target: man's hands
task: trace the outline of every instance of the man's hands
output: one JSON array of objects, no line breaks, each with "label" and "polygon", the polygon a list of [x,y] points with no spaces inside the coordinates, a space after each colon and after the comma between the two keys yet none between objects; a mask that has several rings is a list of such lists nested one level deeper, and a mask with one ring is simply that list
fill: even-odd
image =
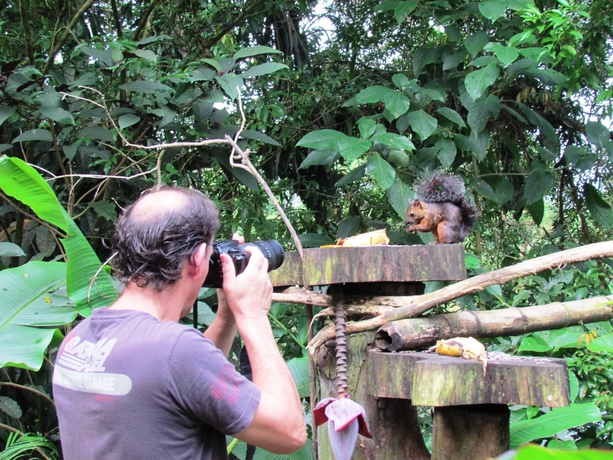
[{"label": "man's hands", "polygon": [[246,319],[267,318],[272,299],[272,286],[268,274],[268,261],[257,247],[248,246],[244,249],[250,256],[247,266],[241,274],[236,275],[234,265],[231,258],[228,254],[220,254],[223,276],[223,290],[229,307],[237,322]]}]

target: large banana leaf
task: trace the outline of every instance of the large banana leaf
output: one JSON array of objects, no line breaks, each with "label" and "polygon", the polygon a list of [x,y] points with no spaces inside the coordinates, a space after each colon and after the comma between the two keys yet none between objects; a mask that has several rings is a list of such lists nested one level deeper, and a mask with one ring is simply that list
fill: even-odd
[{"label": "large banana leaf", "polygon": [[[36,171],[20,159],[0,156],[0,188],[7,194],[27,205],[40,217],[64,231],[68,237],[61,239],[66,252],[67,264],[56,262],[31,262],[17,268],[0,271],[0,367],[8,365],[36,370],[41,367],[45,351],[54,335],[60,332],[55,329],[40,329],[32,326],[57,326],[72,322],[77,317],[77,311],[86,316],[91,313],[92,308],[109,305],[117,296],[117,292],[108,273],[103,269],[99,259],[78,227],[61,205],[50,187]],[[62,286],[67,296],[62,297],[55,293]]]},{"label": "large banana leaf", "polygon": [[55,335],[62,337],[58,329],[45,329],[12,325],[7,325],[0,333],[0,367],[8,366],[28,369],[37,371],[41,368],[46,350]]},{"label": "large banana leaf", "polygon": [[[76,308],[56,306],[52,308],[43,308],[41,302],[49,307],[55,297],[50,293],[64,286],[66,281],[66,263],[34,261],[19,267],[0,271],[0,367],[11,366],[37,370],[42,366],[45,351],[57,330],[27,327],[33,325],[41,325],[56,326],[74,320],[77,314]],[[63,304],[60,300],[56,304]]]},{"label": "large banana leaf", "polygon": [[601,421],[601,413],[599,409],[595,404],[590,403],[588,404],[572,404],[567,407],[554,408],[549,412],[541,416],[530,419],[517,422],[511,425],[510,430],[511,440],[510,442],[511,448],[515,448],[524,443],[537,439],[550,437],[561,431],[591,422]]},{"label": "large banana leaf", "polygon": [[66,282],[66,264],[59,262],[51,262],[33,261],[19,267],[0,271],[0,331],[10,323],[32,303],[42,295],[55,291]]},{"label": "large banana leaf", "polygon": [[68,296],[74,300],[80,312],[85,315],[89,314],[92,308],[109,305],[117,296],[117,292],[108,273],[101,269],[102,264],[90,245],[78,227],[58,201],[52,189],[36,170],[20,159],[4,156],[0,156],[0,188],[7,194],[27,205],[41,218],[55,225],[67,233],[68,238],[61,240],[67,254],[67,286]]}]

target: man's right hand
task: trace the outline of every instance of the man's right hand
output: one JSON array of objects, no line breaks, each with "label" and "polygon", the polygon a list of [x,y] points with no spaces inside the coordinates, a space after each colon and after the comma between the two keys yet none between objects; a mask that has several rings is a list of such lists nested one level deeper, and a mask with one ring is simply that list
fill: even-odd
[{"label": "man's right hand", "polygon": [[268,261],[257,247],[248,246],[244,249],[250,256],[247,266],[241,274],[236,275],[233,262],[229,254],[220,254],[223,276],[223,289],[230,308],[237,322],[245,319],[267,317],[272,301],[272,286],[268,274]]}]

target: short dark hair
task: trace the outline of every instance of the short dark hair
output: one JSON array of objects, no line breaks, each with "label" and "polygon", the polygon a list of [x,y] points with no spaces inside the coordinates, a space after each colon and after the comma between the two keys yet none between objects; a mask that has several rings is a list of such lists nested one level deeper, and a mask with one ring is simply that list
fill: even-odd
[{"label": "short dark hair", "polygon": [[[211,245],[215,234],[219,228],[218,210],[216,205],[200,191],[179,187],[170,187],[149,191],[122,213],[117,222],[114,243],[116,254],[113,260],[113,266],[119,279],[124,283],[134,282],[138,287],[144,287],[150,284],[158,291],[180,279],[183,264],[186,260],[193,265],[193,255],[198,246],[203,243]],[[160,210],[143,218],[138,212],[138,203],[144,198],[161,191],[179,192],[186,200],[179,200],[176,207]]]}]

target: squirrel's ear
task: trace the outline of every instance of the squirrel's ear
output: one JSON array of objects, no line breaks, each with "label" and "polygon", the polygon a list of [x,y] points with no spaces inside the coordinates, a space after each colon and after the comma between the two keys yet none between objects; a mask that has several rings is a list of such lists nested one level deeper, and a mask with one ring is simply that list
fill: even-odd
[{"label": "squirrel's ear", "polygon": [[423,207],[421,202],[418,200],[416,200],[413,202],[413,206],[420,208],[422,208]]}]

